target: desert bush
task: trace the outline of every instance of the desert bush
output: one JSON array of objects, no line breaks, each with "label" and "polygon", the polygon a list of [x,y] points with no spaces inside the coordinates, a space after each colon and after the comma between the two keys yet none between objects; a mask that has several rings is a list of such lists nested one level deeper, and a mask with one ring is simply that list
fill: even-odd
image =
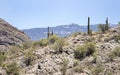
[{"label": "desert bush", "polygon": [[115,47],[115,48],[111,53],[110,51],[109,56],[110,60],[112,60],[117,57],[120,57],[120,47],[119,46]]},{"label": "desert bush", "polygon": [[11,47],[9,52],[11,53],[9,54],[18,54],[18,53],[20,49],[18,46],[13,46]]},{"label": "desert bush", "polygon": [[63,63],[61,67],[61,71],[63,75],[65,75],[67,68],[67,66],[69,62],[67,59],[63,59]]},{"label": "desert bush", "polygon": [[31,47],[32,46],[32,42],[28,42],[24,43],[21,47],[22,50],[25,50]]},{"label": "desert bush", "polygon": [[79,65],[79,61],[78,60],[74,60],[73,66],[78,66]]},{"label": "desert bush", "polygon": [[86,50],[86,56],[93,55],[96,51],[96,45],[94,43],[90,42],[89,42],[85,44]]},{"label": "desert bush", "polygon": [[113,52],[115,55],[116,56],[120,57],[120,47],[118,45],[114,50]]},{"label": "desert bush", "polygon": [[13,62],[9,64],[6,66],[6,71],[8,75],[19,75],[19,72],[20,70],[16,62]]},{"label": "desert bush", "polygon": [[81,35],[81,32],[75,32],[70,35],[76,37],[77,35]]},{"label": "desert bush", "polygon": [[59,38],[57,35],[53,35],[49,37],[49,42],[50,44],[54,44]]},{"label": "desert bush", "polygon": [[65,44],[65,40],[62,38],[58,38],[58,40],[56,40],[53,46],[53,49],[56,50],[57,53],[61,53],[63,50],[63,48]]},{"label": "desert bush", "polygon": [[96,52],[96,48],[95,44],[94,44],[90,42],[88,43],[84,44],[86,45],[81,46],[77,46],[75,51],[74,52],[74,57],[78,59],[81,59],[85,57],[86,56],[92,55]]},{"label": "desert bush", "polygon": [[92,74],[95,75],[99,75],[99,73],[103,72],[104,69],[102,65],[97,65],[97,66],[92,68]]},{"label": "desert bush", "polygon": [[43,47],[48,45],[48,40],[46,39],[42,39],[42,40],[34,42],[33,45],[34,46],[42,46]]},{"label": "desert bush", "polygon": [[34,59],[35,61],[35,55],[33,54],[33,50],[29,50],[28,53],[27,51],[24,57],[24,62],[26,65],[27,66],[32,65],[33,61]]},{"label": "desert bush", "polygon": [[103,33],[105,33],[105,31],[108,31],[110,27],[109,28],[109,24],[99,24],[98,26],[98,30],[102,32]]},{"label": "desert bush", "polygon": [[85,55],[86,50],[85,46],[77,46],[75,51],[74,52],[74,57],[78,59],[80,59],[84,57]]},{"label": "desert bush", "polygon": [[6,58],[6,56],[0,53],[0,65],[1,67]]},{"label": "desert bush", "polygon": [[78,59],[80,59],[86,56],[92,55],[96,52],[96,48],[95,44],[94,44],[90,42],[88,43],[84,44],[86,45],[81,46],[77,46],[75,51],[74,52],[74,57]]}]

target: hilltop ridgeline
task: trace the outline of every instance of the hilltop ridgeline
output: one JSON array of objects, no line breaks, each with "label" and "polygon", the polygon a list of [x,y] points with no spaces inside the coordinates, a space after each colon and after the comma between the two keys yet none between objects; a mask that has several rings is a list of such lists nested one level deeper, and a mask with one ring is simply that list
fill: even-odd
[{"label": "hilltop ridgeline", "polygon": [[18,45],[19,46],[23,43],[29,40],[29,37],[23,32],[14,27],[4,20],[0,18],[0,49],[2,49],[2,50],[7,48],[9,46]]}]

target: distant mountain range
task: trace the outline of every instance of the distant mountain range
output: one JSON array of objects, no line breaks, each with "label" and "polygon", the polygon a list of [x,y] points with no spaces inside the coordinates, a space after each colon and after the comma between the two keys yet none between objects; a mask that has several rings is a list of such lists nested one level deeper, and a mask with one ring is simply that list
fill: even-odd
[{"label": "distant mountain range", "polygon": [[[54,27],[50,27],[50,31],[53,31],[53,33],[59,35],[59,36],[64,37],[69,35],[75,32],[86,32],[87,30],[87,25],[80,25],[73,23],[72,24],[66,25],[61,25]],[[47,28],[33,28],[31,29],[24,29],[23,31],[33,40],[39,40],[43,38],[46,38],[47,36]],[[93,31],[97,31],[98,30],[97,26],[98,28],[98,24],[95,24],[90,26]],[[117,26],[114,24],[110,24],[111,27]]]}]

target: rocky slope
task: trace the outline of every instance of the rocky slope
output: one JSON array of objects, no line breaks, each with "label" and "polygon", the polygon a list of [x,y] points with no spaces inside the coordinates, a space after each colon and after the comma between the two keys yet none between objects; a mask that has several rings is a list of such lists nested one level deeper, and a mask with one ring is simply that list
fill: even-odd
[{"label": "rocky slope", "polygon": [[[48,39],[44,39],[40,41],[27,43],[22,46],[24,47],[18,48],[17,47],[11,48],[15,51],[11,51],[7,53],[7,60],[3,62],[3,65],[1,69],[0,67],[0,74],[7,75],[11,74],[15,75],[19,73],[21,75],[119,75],[120,73],[120,26],[113,28],[111,28],[108,32],[107,30],[104,34],[97,32],[93,33],[92,35],[88,35],[85,33],[78,33],[68,37],[62,39],[58,37],[50,37],[48,42]],[[8,64],[9,64],[12,62],[16,62],[20,68],[20,70],[19,71],[17,66],[17,68],[15,67],[9,70],[9,68]]]},{"label": "rocky slope", "polygon": [[[109,55],[114,51],[115,51],[116,47],[119,47],[119,52],[120,50],[120,40],[119,38],[116,42],[115,38],[116,36],[120,35],[120,27],[115,27],[117,28],[113,28],[109,31],[104,34],[96,33],[91,36],[89,36],[84,33],[78,34],[77,36],[73,37],[74,36],[66,38],[66,42],[68,42],[68,45],[64,47],[62,53],[56,53],[56,50],[48,46],[43,48],[40,47],[35,50],[34,53],[37,56],[38,60],[36,64],[29,69],[26,73],[28,75],[63,75],[119,75],[120,73],[120,58],[119,56],[114,58],[111,58],[113,57]],[[82,46],[87,42],[93,42],[96,46],[96,51],[95,55],[92,55],[86,56],[81,60],[75,58],[75,51],[77,46]]]},{"label": "rocky slope", "polygon": [[0,49],[3,50],[7,50],[5,49],[9,47],[7,46],[14,45],[18,45],[19,46],[23,43],[29,40],[29,37],[23,32],[14,27],[4,20],[0,18]]}]

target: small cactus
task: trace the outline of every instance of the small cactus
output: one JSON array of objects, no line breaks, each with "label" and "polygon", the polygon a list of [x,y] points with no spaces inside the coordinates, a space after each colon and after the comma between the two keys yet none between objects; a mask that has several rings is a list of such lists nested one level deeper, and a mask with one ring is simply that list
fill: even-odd
[{"label": "small cactus", "polygon": [[105,30],[109,30],[109,27],[108,18],[106,18]]},{"label": "small cactus", "polygon": [[50,28],[48,26],[47,38],[49,38],[50,34]]},{"label": "small cactus", "polygon": [[88,17],[88,34],[90,34],[90,17]]}]

